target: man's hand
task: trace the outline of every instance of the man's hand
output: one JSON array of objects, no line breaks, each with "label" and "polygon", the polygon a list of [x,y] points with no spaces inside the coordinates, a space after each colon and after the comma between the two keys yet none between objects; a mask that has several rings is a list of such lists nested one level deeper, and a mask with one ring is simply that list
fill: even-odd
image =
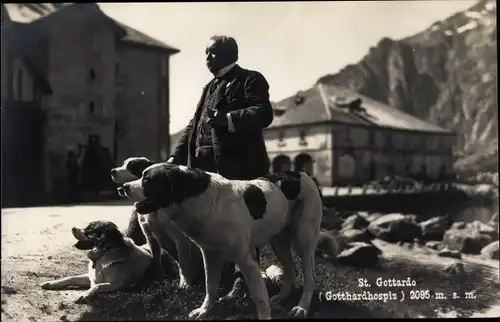
[{"label": "man's hand", "polygon": [[220,113],[217,111],[214,112],[209,114],[208,124],[209,124],[212,126],[227,127],[228,124],[227,117],[224,113]]}]

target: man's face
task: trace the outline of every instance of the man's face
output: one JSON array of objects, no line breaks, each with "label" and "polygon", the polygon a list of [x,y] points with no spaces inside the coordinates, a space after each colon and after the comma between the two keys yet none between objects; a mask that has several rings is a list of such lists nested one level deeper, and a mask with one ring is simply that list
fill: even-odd
[{"label": "man's face", "polygon": [[205,51],[206,57],[206,65],[210,72],[215,75],[223,68],[231,63],[225,56],[224,52],[219,44],[217,44],[214,40],[210,40],[207,46]]}]

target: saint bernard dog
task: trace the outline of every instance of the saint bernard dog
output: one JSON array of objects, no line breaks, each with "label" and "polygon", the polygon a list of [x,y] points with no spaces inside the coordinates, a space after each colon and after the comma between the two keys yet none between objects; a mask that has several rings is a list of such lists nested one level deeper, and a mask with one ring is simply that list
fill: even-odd
[{"label": "saint bernard dog", "polygon": [[[205,269],[206,295],[201,307],[190,312],[189,317],[198,319],[205,317],[217,299],[223,261],[230,261],[238,264],[247,284],[250,295],[256,307],[258,319],[271,319],[269,298],[256,256],[255,249],[270,243],[277,258],[283,266],[284,276],[284,284],[280,292],[272,301],[279,300],[287,297],[291,291],[296,278],[296,274],[291,249],[292,243],[301,260],[304,277],[304,285],[302,295],[298,303],[289,313],[293,316],[307,316],[315,285],[315,253],[320,235],[320,225],[322,214],[322,201],[315,183],[306,173],[289,171],[246,181],[227,179],[218,174],[167,163],[157,163],[146,168],[139,179],[125,183],[120,188],[122,193],[132,200],[136,201],[134,205],[137,212],[144,215],[142,225],[148,240],[160,235],[165,223],[172,223],[201,249]],[[336,245],[334,238],[330,236],[329,241],[334,249]]]},{"label": "saint bernard dog", "polygon": [[[190,288],[199,285],[203,285],[205,281],[196,278],[204,278],[203,268],[203,261],[200,250],[174,225],[169,222],[162,223],[162,230],[156,238],[151,238],[151,233],[144,233],[144,229],[149,229],[149,226],[144,226],[145,215],[138,214],[134,209],[131,215],[127,234],[135,243],[140,244],[147,242],[153,254],[153,264],[158,267],[161,261],[158,255],[158,249],[163,248],[177,264],[179,276],[179,288]],[[130,157],[125,160],[122,166],[111,169],[111,176],[114,182],[119,186],[118,193],[124,197],[121,186],[125,183],[139,179],[146,168],[154,164],[154,162],[144,157]],[[146,240],[147,235],[150,239]]]}]

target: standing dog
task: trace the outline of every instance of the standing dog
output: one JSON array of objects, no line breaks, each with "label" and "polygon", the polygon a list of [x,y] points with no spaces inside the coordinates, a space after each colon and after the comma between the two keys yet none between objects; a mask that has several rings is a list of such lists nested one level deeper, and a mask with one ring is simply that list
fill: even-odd
[{"label": "standing dog", "polygon": [[79,241],[74,245],[77,249],[84,250],[90,250],[87,255],[89,259],[88,273],[81,275],[72,276],[53,281],[48,281],[41,284],[41,288],[49,290],[59,290],[71,287],[81,287],[89,289],[75,298],[75,303],[80,303],[98,293],[114,292],[115,291],[126,289],[142,281],[152,261],[152,255],[146,250],[136,245],[128,238],[123,236],[115,224],[107,221],[95,221],[90,223],[85,229],[72,228],[73,236]]},{"label": "standing dog", "polygon": [[[158,254],[158,248],[163,248],[169,255],[175,259],[178,266],[180,288],[189,288],[199,284],[203,284],[203,280],[198,280],[197,277],[204,277],[203,259],[197,246],[192,243],[185,235],[178,230],[176,226],[167,221],[162,224],[162,231],[159,235],[152,232],[148,234],[143,233],[143,229],[150,229],[149,226],[144,226],[144,222],[149,214],[145,215],[141,215],[134,211],[131,216],[127,233],[136,243],[142,243],[146,242],[145,235],[149,237],[147,241],[153,254],[155,266],[158,266],[160,261]],[[139,179],[145,169],[155,163],[144,157],[130,157],[125,160],[122,166],[111,169],[111,176],[114,182],[120,186],[128,182]],[[119,194],[123,194],[121,187],[118,190]],[[151,216],[156,216],[156,214],[151,214]]]},{"label": "standing dog", "polygon": [[192,318],[203,318],[217,300],[217,292],[220,281],[220,272],[224,259],[238,264],[248,286],[251,297],[257,309],[259,319],[271,319],[269,298],[256,257],[254,249],[270,243],[278,259],[284,267],[284,284],[276,299],[281,299],[289,295],[296,277],[290,245],[293,243],[302,263],[304,278],[303,292],[299,302],[289,313],[295,316],[307,316],[314,289],[315,279],[315,252],[320,234],[320,225],[322,213],[322,202],[316,184],[306,173],[289,171],[281,174],[275,174],[249,181],[229,180],[217,174],[161,162],[144,169],[141,179],[123,184],[123,193],[136,202],[135,207],[139,214],[150,214],[163,209],[154,216],[149,216],[148,221],[157,228],[167,222],[173,223],[201,249],[205,266],[206,296],[202,305],[188,314]]}]

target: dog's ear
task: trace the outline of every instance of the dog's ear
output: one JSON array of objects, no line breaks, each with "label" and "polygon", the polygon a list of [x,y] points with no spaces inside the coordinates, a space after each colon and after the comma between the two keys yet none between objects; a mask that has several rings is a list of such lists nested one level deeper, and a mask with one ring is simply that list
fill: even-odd
[{"label": "dog's ear", "polygon": [[171,170],[167,164],[163,167],[159,167],[145,173],[142,180],[143,192],[146,199],[144,202],[137,204],[140,209],[148,208],[147,209],[163,207],[168,207],[173,204],[174,200],[173,190],[171,178]]},{"label": "dog's ear", "polygon": [[133,175],[139,178],[141,177],[144,170],[150,166],[154,164],[154,162],[146,158],[142,157],[140,158],[136,158],[131,160],[127,163],[126,167],[129,172]]},{"label": "dog's ear", "polygon": [[74,247],[80,250],[89,250],[93,248],[94,247],[94,243],[90,240],[87,240],[83,241],[79,240],[75,245],[74,243]]},{"label": "dog's ear", "polygon": [[103,235],[104,239],[103,241],[108,244],[119,244],[123,242],[123,236],[121,232],[119,231],[117,227],[109,227],[104,231]]}]

